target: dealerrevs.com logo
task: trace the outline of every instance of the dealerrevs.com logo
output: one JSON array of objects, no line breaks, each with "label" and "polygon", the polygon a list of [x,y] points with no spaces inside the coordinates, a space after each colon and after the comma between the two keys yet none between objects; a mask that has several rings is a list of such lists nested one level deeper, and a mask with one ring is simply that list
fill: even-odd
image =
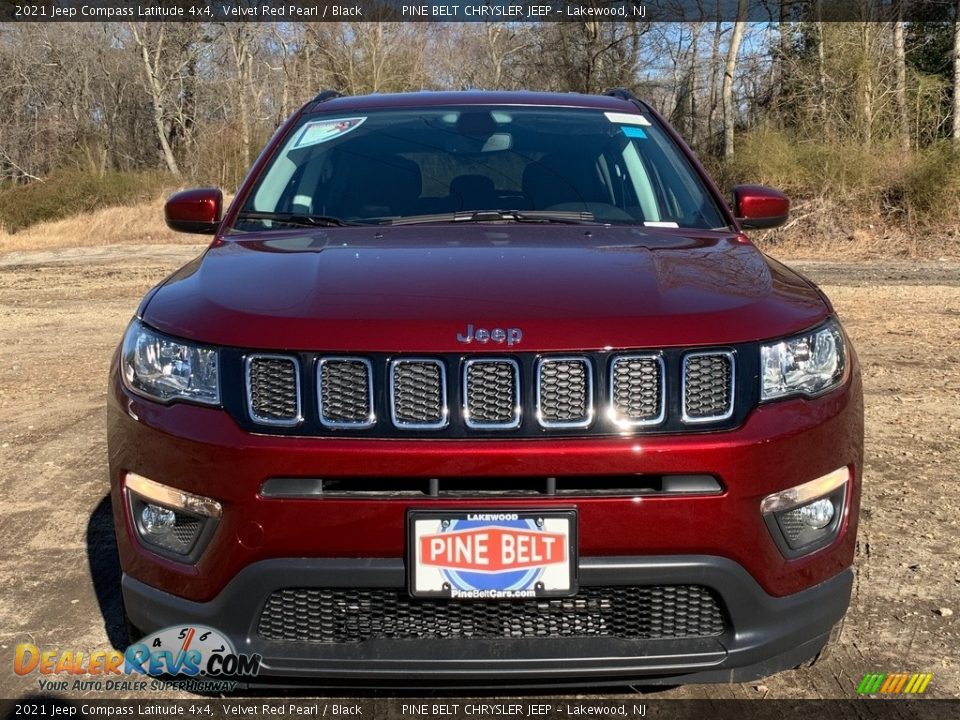
[{"label": "dealerrevs.com logo", "polygon": [[14,656],[14,672],[19,676],[39,675],[38,682],[42,691],[89,690],[110,692],[155,689],[172,685],[195,691],[231,691],[236,684],[235,678],[256,676],[259,672],[261,655],[237,653],[229,639],[216,629],[198,625],[168,627],[131,644],[124,652],[113,650],[84,651],[73,649],[41,649],[33,644],[25,643],[16,645]]}]

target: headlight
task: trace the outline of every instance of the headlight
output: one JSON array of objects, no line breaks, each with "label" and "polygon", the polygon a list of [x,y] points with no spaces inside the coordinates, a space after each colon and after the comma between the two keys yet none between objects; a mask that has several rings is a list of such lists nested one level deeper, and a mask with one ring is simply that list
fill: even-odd
[{"label": "headlight", "polygon": [[121,362],[122,375],[127,387],[137,393],[162,402],[184,400],[213,405],[220,404],[218,360],[218,350],[188,343],[161,335],[135,320],[128,329],[123,344]]},{"label": "headlight", "polygon": [[836,321],[831,320],[815,330],[790,338],[761,346],[761,401],[797,395],[813,396],[827,391],[839,385],[843,380],[845,364],[845,349],[842,331]]}]

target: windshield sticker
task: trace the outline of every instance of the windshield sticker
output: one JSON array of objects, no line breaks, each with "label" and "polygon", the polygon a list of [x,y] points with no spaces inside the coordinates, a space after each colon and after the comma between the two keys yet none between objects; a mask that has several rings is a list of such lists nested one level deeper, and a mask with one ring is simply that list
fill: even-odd
[{"label": "windshield sticker", "polygon": [[646,221],[642,224],[646,227],[663,228],[678,229],[679,227],[678,223],[670,221]]},{"label": "windshield sticker", "polygon": [[639,127],[629,126],[625,126],[621,128],[624,135],[629,138],[646,139],[647,135],[645,131]]},{"label": "windshield sticker", "polygon": [[611,112],[605,112],[604,114],[610,122],[618,124],[630,125],[651,126],[650,122],[645,116],[638,114]]},{"label": "windshield sticker", "polygon": [[366,120],[366,116],[350,118],[318,121],[307,123],[300,132],[293,145],[294,148],[323,143],[344,135],[360,126]]}]

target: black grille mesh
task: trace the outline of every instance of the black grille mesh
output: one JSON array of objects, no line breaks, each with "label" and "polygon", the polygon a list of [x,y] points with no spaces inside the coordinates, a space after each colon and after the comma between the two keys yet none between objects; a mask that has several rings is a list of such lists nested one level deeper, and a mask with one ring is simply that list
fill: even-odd
[{"label": "black grille mesh", "polygon": [[469,365],[466,372],[466,388],[468,423],[477,425],[508,424],[514,422],[517,418],[516,375],[517,369],[513,363],[499,360],[485,360],[475,362]]},{"label": "black grille mesh", "polygon": [[732,364],[730,356],[725,354],[711,354],[707,355],[692,355],[684,358],[685,383],[683,397],[684,410],[687,417],[695,419],[713,418],[727,414],[732,408],[731,380],[732,376]]},{"label": "black grille mesh", "polygon": [[543,424],[582,423],[589,419],[591,411],[589,393],[589,365],[584,359],[564,359],[560,360],[545,360],[539,366],[540,400],[539,410]]},{"label": "black grille mesh", "polygon": [[433,361],[398,361],[393,367],[393,390],[394,416],[396,421],[401,424],[438,425],[445,423],[442,371],[441,366]]},{"label": "black grille mesh", "polygon": [[662,366],[659,358],[652,356],[638,356],[614,359],[612,366],[613,377],[612,384],[612,401],[615,414],[619,421],[631,423],[651,422],[660,416],[663,402],[662,393]]},{"label": "black grille mesh", "polygon": [[346,359],[328,359],[321,362],[320,377],[321,421],[327,424],[338,425],[366,425],[370,423],[372,414],[372,399],[370,395],[370,378],[368,365],[360,360]]},{"label": "black grille mesh", "polygon": [[375,638],[392,639],[483,639],[548,637],[612,637],[637,640],[650,639],[712,637],[721,634],[726,627],[719,602],[707,588],[694,585],[667,586],[583,586],[575,597],[544,600],[502,601],[441,601],[412,599],[403,589],[286,589],[272,592],[259,618],[258,634],[266,639],[318,643],[356,643]]},{"label": "black grille mesh", "polygon": [[[306,428],[290,431],[300,434],[315,432],[318,424],[331,428],[386,429],[386,425],[440,434],[449,428],[456,435],[469,435],[470,431],[516,430],[523,435],[535,434],[534,425],[560,432],[565,428],[587,428],[590,433],[610,433],[623,426],[676,430],[702,423],[721,423],[734,415],[734,375],[738,372],[734,352],[718,349],[705,352],[655,351],[633,354],[623,352],[605,357],[589,356],[526,358],[521,364],[505,357],[475,359],[437,358],[389,358],[337,356],[307,358],[264,353],[249,355],[246,388],[248,409],[238,417],[261,427]],[[309,377],[309,386],[299,387],[300,372]],[[452,387],[447,386],[447,378],[456,378]],[[298,367],[298,357],[306,369]]]},{"label": "black grille mesh", "polygon": [[266,422],[295,422],[298,416],[298,400],[297,367],[294,359],[256,356],[249,361],[248,398],[252,416],[255,421]]}]

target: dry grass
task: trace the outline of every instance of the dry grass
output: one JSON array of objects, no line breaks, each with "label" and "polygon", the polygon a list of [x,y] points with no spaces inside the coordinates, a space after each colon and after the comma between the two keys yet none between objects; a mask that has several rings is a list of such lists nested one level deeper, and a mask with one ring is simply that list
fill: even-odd
[{"label": "dry grass", "polygon": [[877,213],[855,212],[825,197],[795,203],[791,211],[791,217],[785,226],[769,231],[753,231],[748,235],[764,251],[782,259],[851,259],[864,260],[897,258],[906,259],[935,259],[960,256],[960,226],[947,222],[939,227],[911,227],[908,223],[896,222]]},{"label": "dry grass", "polygon": [[[960,256],[960,227],[945,226],[937,232],[907,229],[903,223],[893,223],[875,215],[850,213],[847,209],[825,198],[796,203],[786,226],[772,231],[755,231],[750,233],[752,240],[762,249],[780,258],[836,259],[933,258]],[[0,252],[53,250],[67,248],[133,244],[175,244],[190,245],[206,241],[203,236],[176,233],[167,228],[163,219],[163,197],[146,203],[104,209],[55,221],[38,223],[16,233],[8,233],[0,227]]]},{"label": "dry grass", "polygon": [[170,230],[165,224],[163,217],[163,197],[149,202],[133,205],[107,208],[54,221],[39,223],[15,233],[9,233],[0,227],[0,252],[101,246],[119,244],[196,244],[198,236],[179,233]]}]

